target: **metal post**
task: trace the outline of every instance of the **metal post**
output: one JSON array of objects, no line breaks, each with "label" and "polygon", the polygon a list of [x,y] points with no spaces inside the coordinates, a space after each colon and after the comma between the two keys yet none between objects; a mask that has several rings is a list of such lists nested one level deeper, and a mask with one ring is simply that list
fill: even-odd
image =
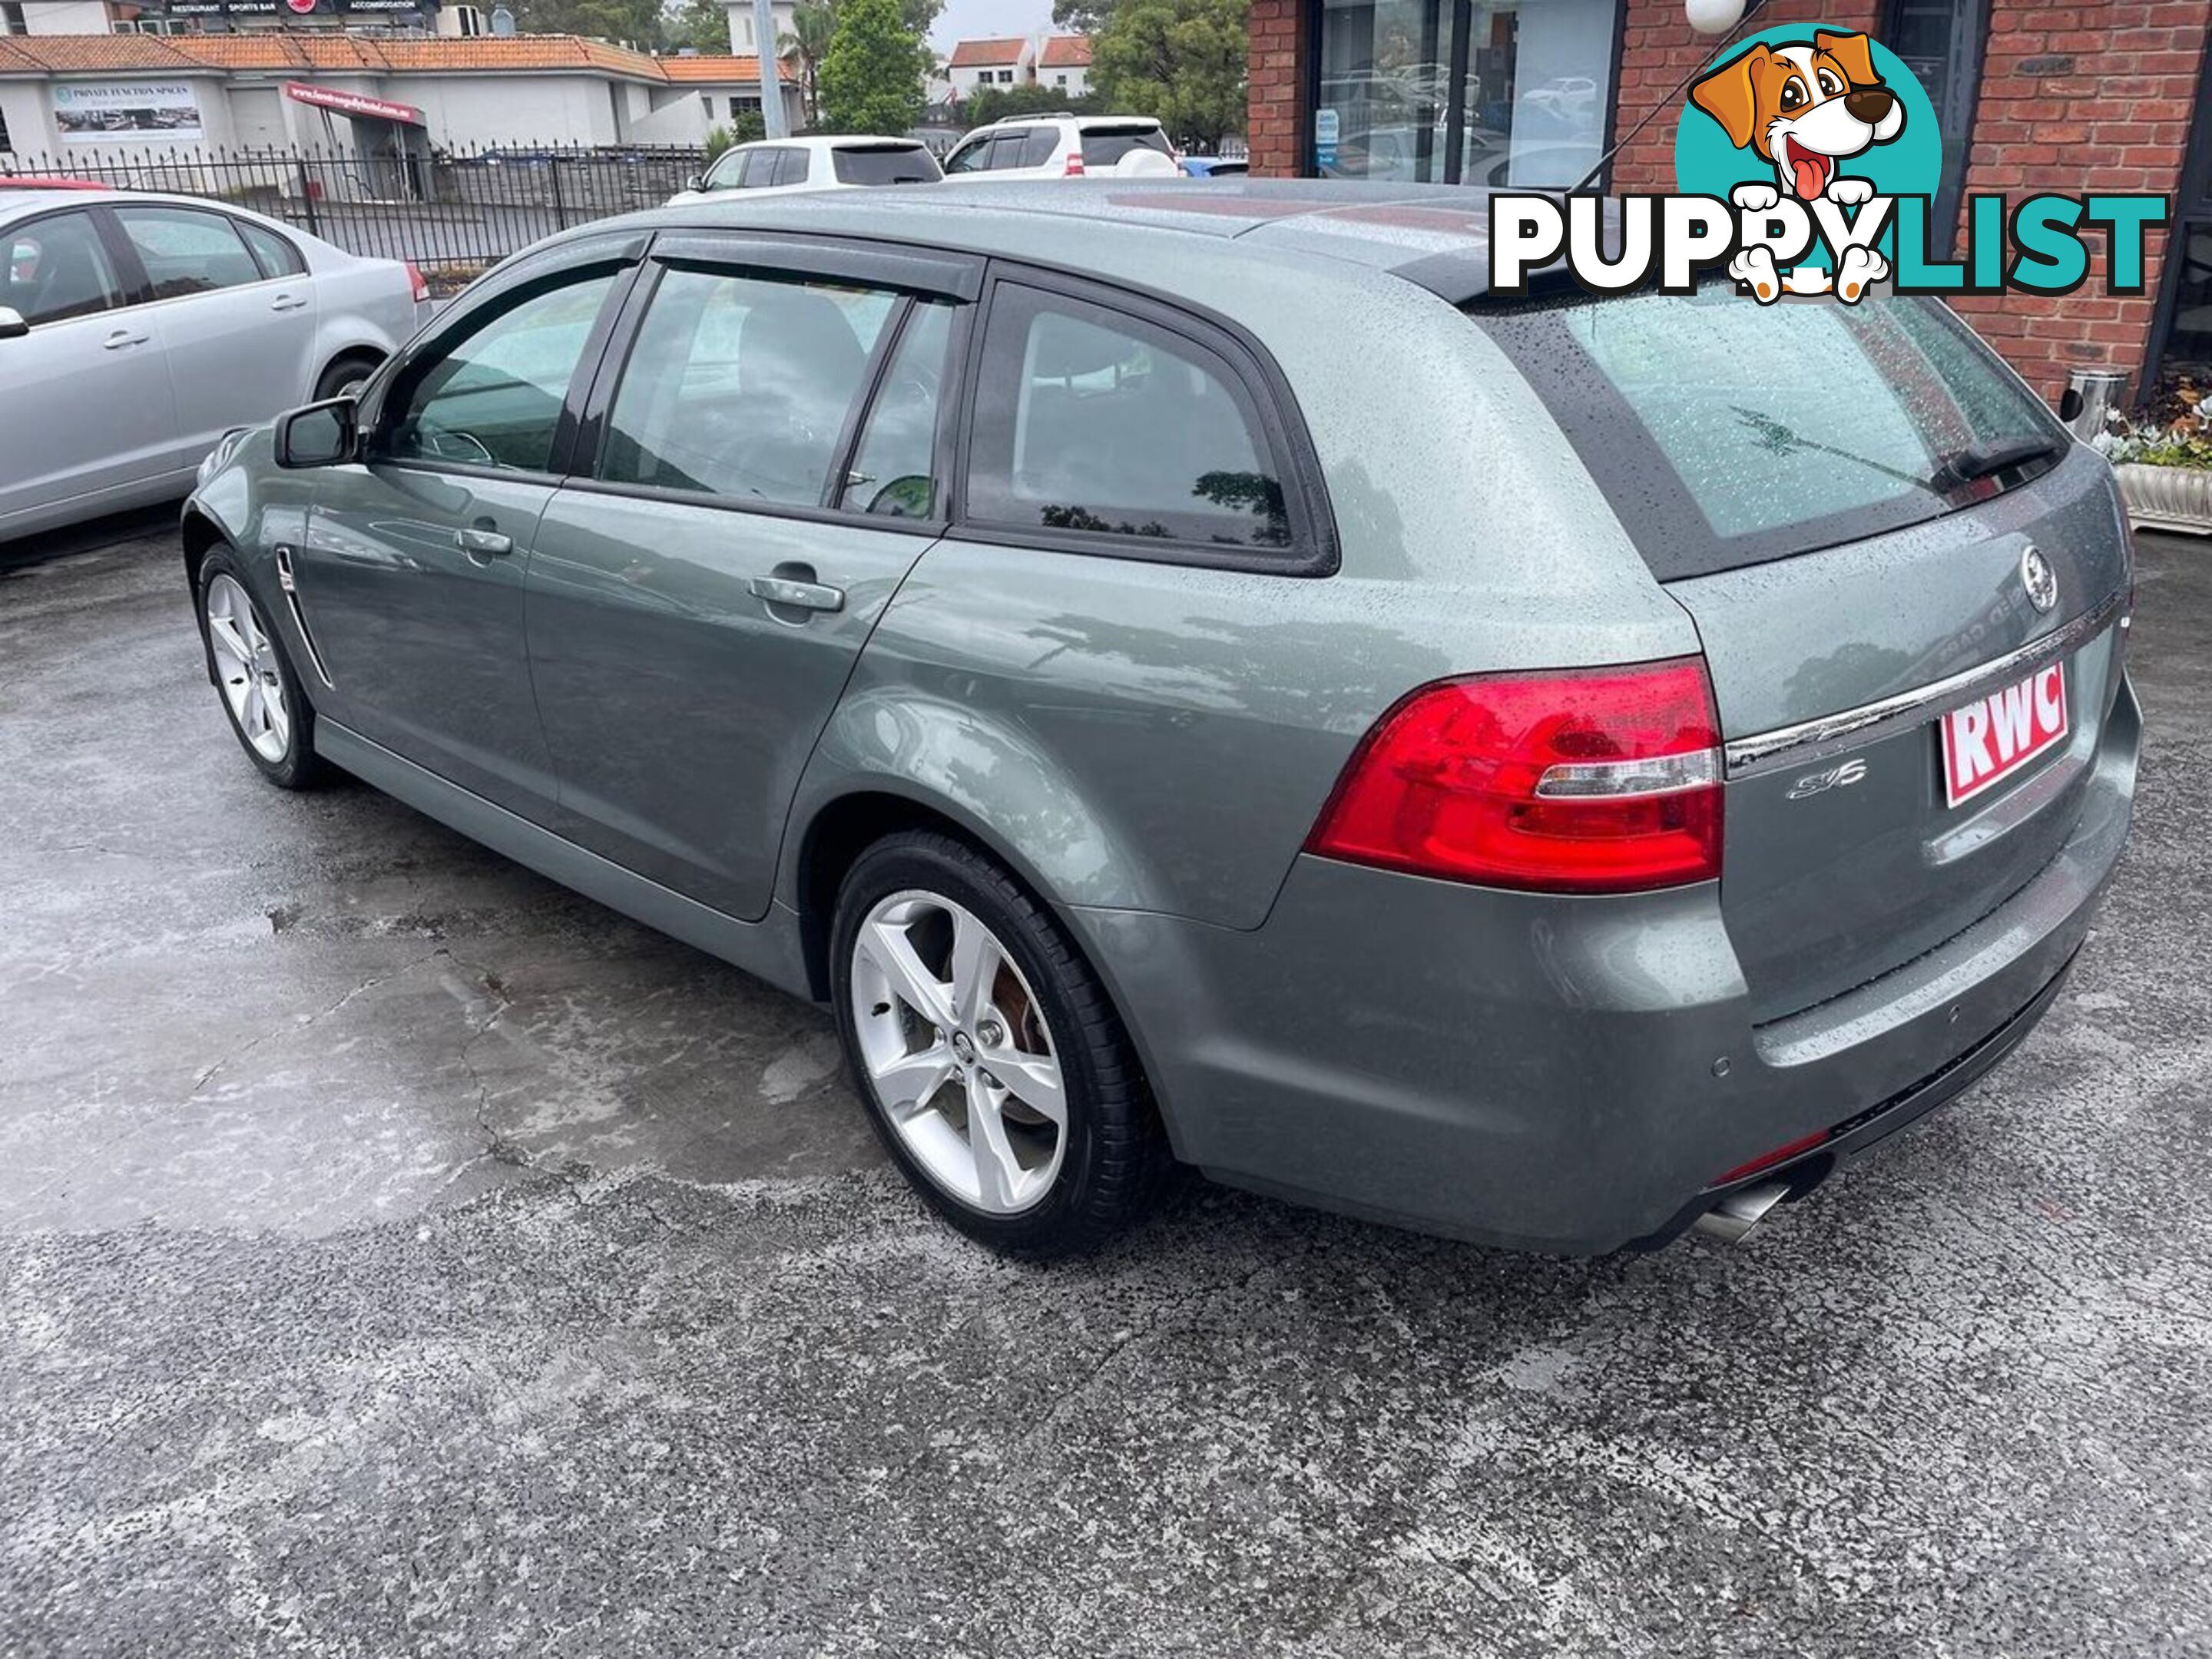
[{"label": "metal post", "polygon": [[771,0],[752,0],[765,135],[769,139],[786,139],[791,135],[783,101],[777,52],[777,32]]},{"label": "metal post", "polygon": [[560,157],[557,149],[549,149],[546,153],[549,157],[548,166],[551,179],[552,202],[557,229],[564,230],[569,227],[562,186]]},{"label": "metal post", "polygon": [[304,157],[299,161],[298,171],[301,198],[304,205],[307,228],[310,234],[320,235],[319,220],[316,198],[316,183],[312,175],[309,163]]},{"label": "metal post", "polygon": [[2062,404],[2062,416],[2066,419],[2077,437],[2089,441],[2105,430],[2106,412],[2118,405],[2129,377],[2125,370],[2080,368],[2069,371],[2068,390]]}]

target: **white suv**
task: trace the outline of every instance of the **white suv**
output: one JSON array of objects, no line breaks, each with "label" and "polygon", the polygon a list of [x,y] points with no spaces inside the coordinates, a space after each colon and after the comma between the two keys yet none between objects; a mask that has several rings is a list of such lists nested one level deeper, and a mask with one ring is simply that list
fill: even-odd
[{"label": "white suv", "polygon": [[1181,171],[1175,152],[1158,121],[1148,118],[1114,116],[1083,117],[1066,115],[1011,117],[969,133],[945,160],[944,171],[948,180],[1018,178],[1175,176]]},{"label": "white suv", "polygon": [[691,203],[728,191],[743,191],[751,197],[764,193],[934,182],[943,177],[935,161],[925,146],[911,139],[858,136],[836,136],[753,142],[728,149],[703,177],[692,180],[691,187],[670,198],[669,206]]}]

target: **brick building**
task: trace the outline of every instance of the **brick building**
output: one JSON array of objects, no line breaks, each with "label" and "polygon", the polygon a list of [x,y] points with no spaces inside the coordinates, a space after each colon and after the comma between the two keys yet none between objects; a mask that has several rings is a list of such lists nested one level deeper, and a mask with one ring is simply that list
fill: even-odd
[{"label": "brick building", "polygon": [[[2077,364],[2123,368],[2141,387],[2172,371],[2212,366],[2212,119],[2207,119],[2204,67],[2210,0],[1771,0],[1746,23],[1745,33],[1794,21],[1868,31],[1901,56],[1926,87],[1942,128],[1946,163],[1938,222],[1954,223],[1966,193],[2147,191],[2175,197],[2172,242],[2189,253],[2170,261],[2168,234],[2153,234],[2148,293],[2140,297],[1961,296],[1953,301],[2041,392],[2055,397]],[[1249,131],[1254,172],[1542,187],[1571,184],[1653,112],[1691,71],[1725,49],[1688,28],[1680,0],[1252,0]],[[1672,190],[1675,116],[1669,107],[1619,150],[1603,185],[1613,192]]]}]

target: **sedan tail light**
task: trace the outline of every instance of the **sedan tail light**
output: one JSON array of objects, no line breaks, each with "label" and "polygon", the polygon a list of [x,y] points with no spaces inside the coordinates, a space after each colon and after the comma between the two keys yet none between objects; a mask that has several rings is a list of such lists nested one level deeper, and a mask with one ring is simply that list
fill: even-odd
[{"label": "sedan tail light", "polygon": [[411,260],[405,262],[405,268],[411,287],[414,301],[419,306],[429,299],[429,288],[426,278],[416,263]]},{"label": "sedan tail light", "polygon": [[1718,878],[1722,860],[1723,796],[1718,728],[1702,659],[1686,658],[1625,667],[1474,677],[1437,683],[1413,693],[1382,718],[1356,752],[1308,842],[1308,851],[1333,859],[1505,888],[1553,892],[1614,893],[1654,890]]},{"label": "sedan tail light", "polygon": [[1079,150],[1073,150],[1068,155],[1065,163],[1064,177],[1084,177],[1085,170],[1084,158]]}]

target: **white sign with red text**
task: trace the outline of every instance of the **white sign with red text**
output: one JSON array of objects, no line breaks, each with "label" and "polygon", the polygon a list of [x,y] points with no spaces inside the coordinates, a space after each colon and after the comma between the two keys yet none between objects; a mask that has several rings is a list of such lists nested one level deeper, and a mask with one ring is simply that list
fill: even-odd
[{"label": "white sign with red text", "polygon": [[2064,665],[2054,664],[2027,678],[1946,714],[1941,725],[1948,805],[1955,806],[2011,775],[2065,738],[2069,729]]}]

